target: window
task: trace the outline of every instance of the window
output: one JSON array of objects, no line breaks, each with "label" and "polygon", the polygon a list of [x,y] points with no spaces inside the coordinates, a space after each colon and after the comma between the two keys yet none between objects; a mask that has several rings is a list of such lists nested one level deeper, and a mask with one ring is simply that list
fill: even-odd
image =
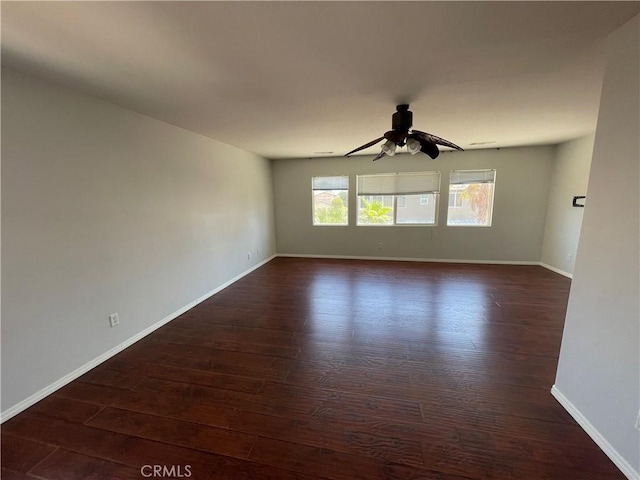
[{"label": "window", "polygon": [[491,226],[496,170],[461,170],[459,171],[452,171],[450,176],[448,214],[447,226]]},{"label": "window", "polygon": [[419,172],[417,173],[395,173],[375,175],[362,175],[357,177],[358,193],[358,216],[357,225],[436,225],[437,199],[439,195],[440,177],[440,172]]},{"label": "window", "polygon": [[313,225],[348,225],[348,190],[349,180],[348,176],[336,176],[332,177],[312,177],[313,207]]}]

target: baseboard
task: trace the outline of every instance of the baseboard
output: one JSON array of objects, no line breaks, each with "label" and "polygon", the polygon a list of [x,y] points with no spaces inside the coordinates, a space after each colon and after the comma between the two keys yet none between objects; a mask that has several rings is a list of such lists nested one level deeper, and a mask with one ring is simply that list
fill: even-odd
[{"label": "baseboard", "polygon": [[493,264],[516,265],[540,265],[540,262],[534,261],[515,261],[493,260],[459,259],[420,258],[402,257],[361,256],[337,255],[298,254],[278,253],[277,257],[312,258],[363,260],[390,261],[397,261],[435,263],[453,263],[476,264]]},{"label": "baseboard", "polygon": [[216,288],[193,301],[159,321],[148,327],[137,334],[66,375],[15,405],[0,413],[0,423],[3,423],[69,383],[130,346],[202,302],[239,280],[253,271],[267,263],[277,256],[272,254],[272,256],[257,264]]},{"label": "baseboard", "polygon": [[611,460],[629,480],[640,480],[640,473],[633,468],[617,451],[606,439],[589,421],[569,399],[562,394],[555,384],[551,389],[551,393],[556,399],[592,439],[598,446]]},{"label": "baseboard", "polygon": [[571,279],[573,278],[573,274],[564,271],[560,269],[547,264],[543,262],[538,262],[539,265],[549,270],[564,276]]}]

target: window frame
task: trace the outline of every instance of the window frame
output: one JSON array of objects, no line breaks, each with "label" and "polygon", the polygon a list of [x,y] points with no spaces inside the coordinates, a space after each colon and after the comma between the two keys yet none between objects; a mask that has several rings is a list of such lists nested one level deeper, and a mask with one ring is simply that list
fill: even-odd
[{"label": "window frame", "polygon": [[[425,171],[421,172],[405,172],[356,175],[356,227],[433,227],[438,226],[439,216],[439,204],[441,181],[441,173],[438,171]],[[430,191],[386,193],[382,194],[361,194],[359,190],[361,183],[361,178],[366,177],[394,177],[395,179],[419,175],[426,176],[437,177],[437,189]],[[360,223],[361,197],[374,197],[382,195],[384,197],[392,197],[393,203],[392,223]],[[398,205],[398,197],[404,197],[406,206],[406,197],[413,196],[419,197],[418,202],[420,206],[429,205],[429,195],[434,196],[433,222],[408,222],[398,223],[398,209],[403,207]],[[423,196],[427,196],[427,201],[423,203]]]},{"label": "window frame", "polygon": [[[311,177],[311,213],[312,227],[342,227],[349,226],[349,195],[350,179],[349,175],[320,175]],[[346,202],[344,202],[346,210],[346,223],[316,223],[316,192],[327,191],[333,192],[334,191],[346,192]],[[315,183],[315,179],[329,179],[331,178],[339,178],[346,179],[346,188],[316,188]]]},{"label": "window frame", "polygon": [[[457,205],[452,206],[447,203],[447,214],[446,227],[462,227],[485,228],[489,228],[493,226],[493,213],[495,205],[495,189],[497,174],[497,169],[486,168],[488,169],[476,169],[454,170],[450,171],[448,189],[448,197],[450,198],[452,185],[463,185],[486,184],[492,184],[491,195],[488,203],[492,206],[488,211],[488,220],[486,224],[474,223],[449,223],[451,218],[450,209],[459,209],[464,207],[464,205],[457,206]],[[474,176],[480,181],[470,181],[466,182],[458,181],[451,183],[455,174],[469,174],[473,179]],[[486,174],[491,171],[492,177],[490,180]],[[456,199],[459,193],[455,191]],[[482,176],[486,177],[483,180]]]}]

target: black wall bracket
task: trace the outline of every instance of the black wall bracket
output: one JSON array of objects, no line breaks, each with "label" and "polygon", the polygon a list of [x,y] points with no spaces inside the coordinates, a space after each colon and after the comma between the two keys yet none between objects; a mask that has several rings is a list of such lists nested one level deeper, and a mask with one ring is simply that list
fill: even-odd
[{"label": "black wall bracket", "polygon": [[585,207],[584,202],[581,204],[578,203],[578,200],[586,199],[586,196],[574,196],[573,199],[572,206],[575,207]]}]

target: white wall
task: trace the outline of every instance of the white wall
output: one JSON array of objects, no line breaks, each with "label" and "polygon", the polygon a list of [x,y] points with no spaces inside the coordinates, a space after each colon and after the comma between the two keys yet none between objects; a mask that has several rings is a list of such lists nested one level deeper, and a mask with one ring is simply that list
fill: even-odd
[{"label": "white wall", "polygon": [[637,16],[610,36],[608,43],[607,61],[588,189],[588,201],[585,209],[554,392],[593,437],[630,478],[640,478],[640,433],[633,428],[640,406],[640,237],[640,116],[639,73],[640,17]]},{"label": "white wall", "polygon": [[[238,275],[275,253],[270,162],[244,151],[15,72],[2,71],[2,408],[5,412],[71,372]],[[109,329],[107,315],[119,312],[121,326]]]},{"label": "white wall", "polygon": [[[330,255],[495,261],[538,262],[540,258],[554,147],[528,147],[443,153],[434,161],[422,154],[413,156],[405,154],[372,162],[374,156],[273,160],[273,173],[278,253],[286,254]],[[356,195],[355,178],[357,174],[422,171],[439,170],[442,175],[439,215],[439,225],[434,227],[408,226],[356,226]],[[449,171],[456,169],[480,169],[497,168],[492,227],[446,227]],[[311,177],[334,175],[350,175],[350,226],[312,226],[312,206]],[[383,249],[378,248],[379,241],[383,243]]]},{"label": "white wall", "polygon": [[556,156],[553,162],[550,187],[541,258],[541,262],[569,276],[573,273],[584,208],[572,207],[573,196],[582,196],[587,194],[587,188],[594,138],[592,134],[557,146]]}]

